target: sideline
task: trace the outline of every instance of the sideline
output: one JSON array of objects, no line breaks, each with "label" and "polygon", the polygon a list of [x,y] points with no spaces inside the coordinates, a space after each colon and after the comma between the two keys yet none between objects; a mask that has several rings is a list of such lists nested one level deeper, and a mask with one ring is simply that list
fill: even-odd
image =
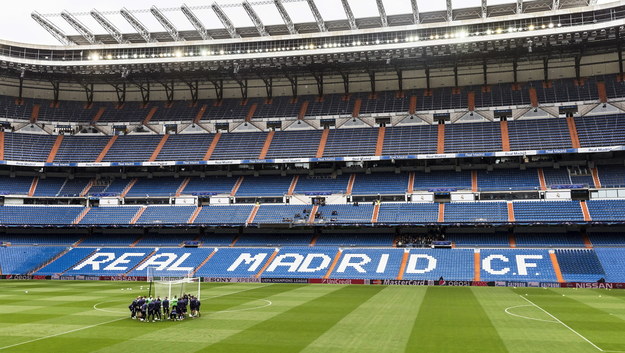
[{"label": "sideline", "polygon": [[126,319],[126,317],[122,318],[119,318],[100,323],[87,326],[55,334],[41,337],[18,343],[2,347],[0,347],[0,350],[2,350],[22,345],[38,341],[63,335],[83,330],[103,325],[119,321]]},{"label": "sideline", "polygon": [[553,315],[544,309],[522,295],[518,295],[523,299],[529,303],[533,306],[539,309],[554,319],[556,323],[559,323],[591,345],[596,349],[601,352],[620,353],[625,351],[605,350],[599,347],[594,343],[584,336],[569,326]]}]

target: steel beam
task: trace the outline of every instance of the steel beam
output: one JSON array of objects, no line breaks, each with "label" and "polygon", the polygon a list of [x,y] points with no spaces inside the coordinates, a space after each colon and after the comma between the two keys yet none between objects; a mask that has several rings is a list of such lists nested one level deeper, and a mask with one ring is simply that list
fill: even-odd
[{"label": "steel beam", "polygon": [[184,38],[180,35],[178,30],[173,24],[156,6],[151,6],[150,11],[152,14],[170,35],[174,41],[184,41]]},{"label": "steel beam", "polygon": [[307,0],[307,2],[313,15],[318,26],[320,32],[327,32],[327,28],[323,19],[316,5],[313,0]]},{"label": "steel beam", "polygon": [[220,5],[215,2],[211,5],[211,7],[228,32],[230,34],[231,38],[239,38],[240,36],[236,31],[236,29],[231,21],[225,13],[220,6]]},{"label": "steel beam", "polygon": [[516,3],[516,14],[520,14],[523,13],[523,0],[517,0]]},{"label": "steel beam", "polygon": [[481,15],[482,19],[486,19],[488,15],[488,1],[486,0],[481,0]]},{"label": "steel beam", "polygon": [[378,10],[380,17],[381,23],[383,27],[387,27],[388,25],[388,20],[382,0],[376,0]]},{"label": "steel beam", "polygon": [[181,5],[181,10],[183,13],[191,23],[200,36],[204,40],[209,40],[213,39],[208,33],[208,32],[203,24],[191,9],[185,4]]},{"label": "steel beam", "polygon": [[61,17],[67,21],[81,36],[91,44],[96,44],[97,42],[94,35],[92,31],[88,28],[81,22],[68,12],[64,10],[61,14]]},{"label": "steel beam", "polygon": [[298,33],[288,13],[284,7],[281,0],[273,0],[274,4],[275,5],[283,20],[290,34],[298,34]]},{"label": "steel beam", "polygon": [[348,2],[348,0],[341,0],[347,18],[349,22],[350,28],[350,29],[354,30],[358,29],[353,13],[350,6]]},{"label": "steel beam", "polygon": [[69,39],[65,33],[54,24],[42,16],[37,12],[33,12],[31,15],[32,18],[47,31],[56,39],[64,45],[68,46],[71,45],[75,45],[76,43]]},{"label": "steel beam", "polygon": [[414,24],[419,24],[420,22],[420,15],[417,0],[411,0],[411,4],[413,15],[413,20]]},{"label": "steel beam", "polygon": [[91,16],[120,44],[124,44],[129,42],[124,39],[122,34],[116,26],[115,26],[106,18],[99,12],[95,8],[90,11]]},{"label": "steel beam", "polygon": [[243,7],[245,11],[246,11],[252,22],[261,36],[269,36],[269,34],[266,30],[264,25],[262,21],[256,12],[247,0],[244,0],[242,4]]},{"label": "steel beam", "polygon": [[446,20],[449,22],[453,21],[453,13],[452,0],[446,0]]},{"label": "steel beam", "polygon": [[138,33],[147,43],[153,43],[157,41],[151,37],[151,34],[143,24],[129,11],[125,8],[120,9],[120,13],[128,22]]}]

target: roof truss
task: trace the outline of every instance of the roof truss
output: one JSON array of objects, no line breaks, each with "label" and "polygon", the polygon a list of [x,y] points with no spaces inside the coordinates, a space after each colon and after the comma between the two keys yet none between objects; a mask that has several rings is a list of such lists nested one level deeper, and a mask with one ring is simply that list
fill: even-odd
[{"label": "roof truss", "polygon": [[147,43],[152,43],[157,41],[153,38],[152,38],[150,33],[144,25],[129,11],[125,8],[120,9],[120,13],[137,32]]},{"label": "roof truss", "polygon": [[75,45],[76,43],[72,41],[68,38],[66,34],[50,21],[46,19],[37,12],[32,12],[31,17],[47,31],[56,39],[64,45]]},{"label": "roof truss", "polygon": [[211,7],[228,32],[231,37],[232,38],[236,38],[240,37],[238,33],[237,32],[235,27],[231,21],[225,13],[220,6],[220,5],[215,2],[211,5]]},{"label": "roof truss", "polygon": [[313,0],[307,0],[307,2],[313,15],[318,26],[320,32],[327,32],[327,28],[323,19],[316,5]]},{"label": "roof truss", "polygon": [[269,36],[269,34],[266,30],[264,25],[262,21],[256,12],[247,0],[244,0],[242,4],[243,7],[252,21],[261,36]]},{"label": "roof truss", "polygon": [[273,0],[275,5],[283,20],[290,34],[298,34],[298,33],[288,13],[284,7],[281,0]]},{"label": "roof truss", "polygon": [[108,19],[95,9],[90,10],[90,15],[120,44],[128,43],[128,41],[124,39],[122,34],[116,26],[111,23]]},{"label": "roof truss", "polygon": [[380,17],[381,23],[383,27],[387,27],[388,25],[388,19],[385,10],[384,5],[382,0],[376,0],[378,10]]},{"label": "roof truss", "polygon": [[61,12],[61,17],[67,21],[81,36],[91,44],[97,44],[94,33],[89,29],[81,22],[72,15],[66,11]]},{"label": "roof truss", "polygon": [[183,41],[184,39],[179,33],[177,29],[173,24],[156,6],[152,6],[150,10],[152,14],[170,35],[174,41]]},{"label": "roof truss", "polygon": [[191,23],[197,32],[203,40],[208,40],[212,39],[202,22],[198,19],[194,12],[184,3],[181,7],[181,11],[187,18]]},{"label": "roof truss", "polygon": [[350,27],[350,29],[354,30],[358,29],[355,19],[350,6],[348,2],[348,0],[341,0],[342,4],[348,20]]}]

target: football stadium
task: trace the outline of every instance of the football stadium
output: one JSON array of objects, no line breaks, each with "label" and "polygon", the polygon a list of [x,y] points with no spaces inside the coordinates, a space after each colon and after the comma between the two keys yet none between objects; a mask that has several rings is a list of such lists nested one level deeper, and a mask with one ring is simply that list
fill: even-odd
[{"label": "football stadium", "polygon": [[522,352],[625,353],[625,80],[624,63],[625,1],[569,0],[220,0],[202,5],[175,4],[134,9],[93,9],[87,12],[32,13],[30,26],[50,33],[52,45],[0,40],[0,352]]}]

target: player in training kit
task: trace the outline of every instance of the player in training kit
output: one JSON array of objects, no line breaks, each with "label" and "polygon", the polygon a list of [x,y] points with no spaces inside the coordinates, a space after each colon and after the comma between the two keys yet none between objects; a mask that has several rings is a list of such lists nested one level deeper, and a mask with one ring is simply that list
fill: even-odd
[{"label": "player in training kit", "polygon": [[148,304],[148,312],[147,321],[149,322],[151,317],[152,322],[155,322],[155,301],[151,299]]},{"label": "player in training kit", "polygon": [[136,297],[129,306],[129,310],[131,311],[131,319],[135,319],[136,318],[136,314],[137,302],[139,297]]},{"label": "player in training kit", "polygon": [[169,316],[170,308],[170,303],[167,296],[166,296],[162,302],[163,311],[166,318]]},{"label": "player in training kit", "polygon": [[160,321],[161,321],[162,317],[161,307],[162,303],[160,297],[156,297],[158,298],[154,301],[155,305],[155,315],[157,320]]}]

